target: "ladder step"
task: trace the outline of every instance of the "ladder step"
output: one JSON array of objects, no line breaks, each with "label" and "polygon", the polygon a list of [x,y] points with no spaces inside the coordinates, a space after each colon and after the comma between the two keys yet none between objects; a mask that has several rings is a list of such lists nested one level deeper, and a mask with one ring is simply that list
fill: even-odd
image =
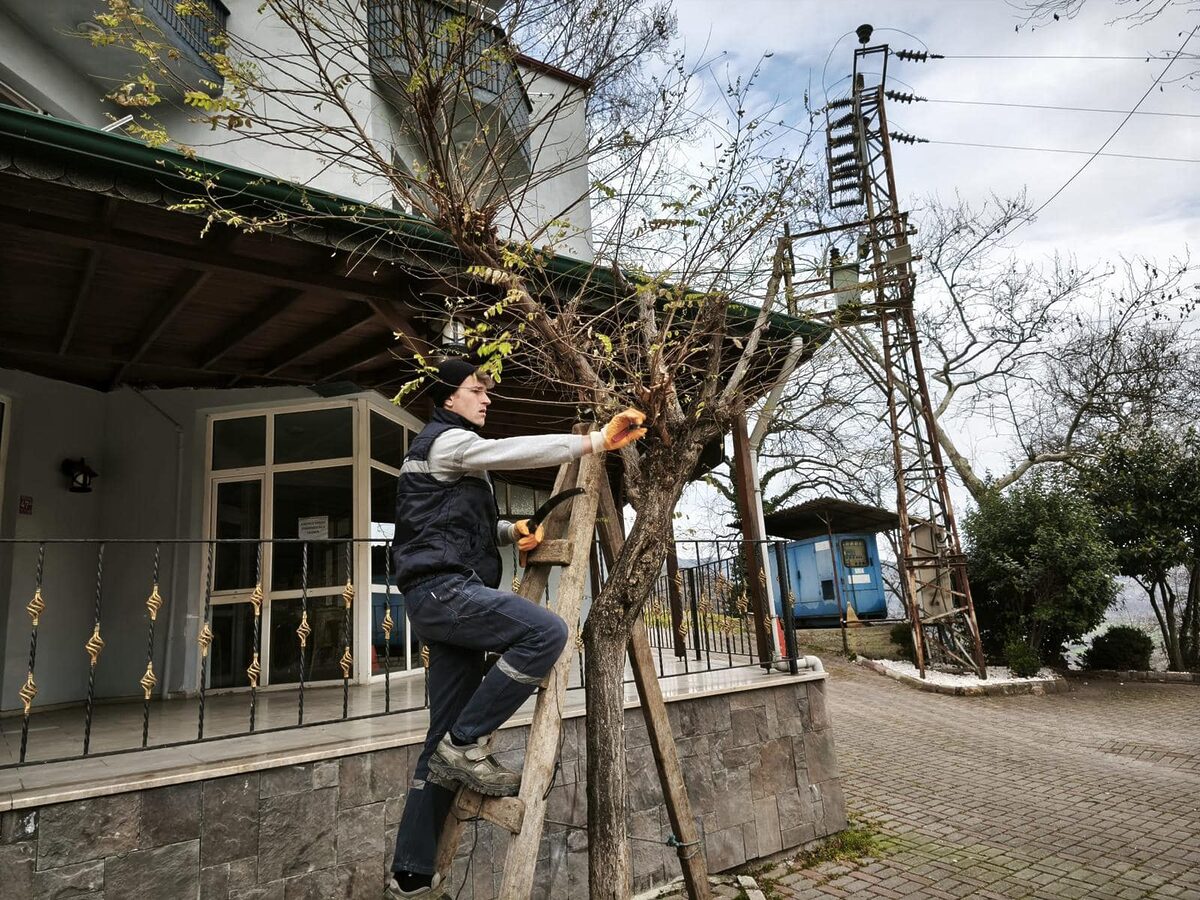
[{"label": "ladder step", "polygon": [[483,819],[505,829],[513,834],[518,834],[522,830],[525,813],[525,803],[517,797],[492,797],[481,794],[467,787],[461,787],[456,794],[453,813],[461,820]]},{"label": "ladder step", "polygon": [[535,564],[543,565],[566,566],[570,564],[573,552],[573,546],[571,540],[561,539],[544,540],[538,547],[529,554],[527,562],[531,565]]}]

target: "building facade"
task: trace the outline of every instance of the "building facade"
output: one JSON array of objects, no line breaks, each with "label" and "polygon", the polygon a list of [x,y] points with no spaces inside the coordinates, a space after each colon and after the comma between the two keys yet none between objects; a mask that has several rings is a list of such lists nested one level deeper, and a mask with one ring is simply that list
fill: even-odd
[{"label": "building facade", "polygon": [[[306,679],[342,681],[343,590],[353,586],[352,680],[361,684],[392,673],[421,667],[398,595],[388,592],[385,545],[391,534],[395,474],[426,410],[400,408],[387,400],[404,378],[394,331],[436,351],[440,325],[421,303],[412,273],[451,248],[421,244],[421,222],[405,222],[414,242],[371,264],[404,269],[383,279],[356,272],[344,236],[293,230],[284,235],[201,234],[202,219],[167,210],[184,188],[163,186],[163,159],[179,170],[191,163],[168,150],[152,151],[121,135],[121,111],[103,98],[128,68],[128,54],[90,44],[97,2],[80,0],[52,4],[0,1],[0,169],[6,285],[0,341],[0,548],[0,710],[18,710],[29,667],[30,619],[24,606],[39,586],[48,606],[38,625],[44,663],[37,671],[37,707],[135,695],[149,662],[156,695],[246,688],[256,658],[260,688],[290,686],[300,677],[295,634],[304,604],[312,633]],[[569,221],[562,247],[586,261],[591,255],[587,165],[563,166],[586,149],[583,109],[585,82],[519,55],[492,87],[498,99],[523,105],[523,179],[531,186],[505,225],[516,239],[550,219]],[[280,196],[290,191],[338,205],[365,204],[383,221],[393,213],[387,182],[322,154],[265,140],[222,141],[179,109],[161,115],[175,141],[198,148],[201,163],[227,181],[237,172],[252,193],[263,180]],[[411,171],[422,165],[381,85],[392,61],[372,41],[400,5],[373,1],[361,5],[366,48],[349,102],[365,106],[375,140]],[[197,84],[217,76],[205,59],[206,25],[178,17],[174,3],[154,0],[143,5],[179,54],[172,64],[180,82]],[[295,52],[297,37],[250,0],[212,1],[212,13],[230,34],[254,43],[269,57]],[[498,483],[502,512],[528,513],[549,486]],[[144,603],[154,582],[166,602],[147,646]],[[73,490],[64,466],[77,460],[95,473],[86,492]],[[106,646],[97,665],[82,647],[97,626]],[[214,636],[208,654],[195,639],[207,624]],[[379,629],[387,611],[398,624],[389,639]],[[253,590],[262,583],[261,621],[255,622]],[[437,13],[447,6],[422,0],[416,5]],[[281,542],[310,537],[309,547]]]}]

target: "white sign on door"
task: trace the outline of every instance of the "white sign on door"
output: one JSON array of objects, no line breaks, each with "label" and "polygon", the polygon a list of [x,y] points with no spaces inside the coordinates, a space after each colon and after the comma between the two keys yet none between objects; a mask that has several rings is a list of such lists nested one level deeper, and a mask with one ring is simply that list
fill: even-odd
[{"label": "white sign on door", "polygon": [[327,539],[329,535],[329,516],[306,516],[298,518],[298,538],[302,540],[316,540]]}]

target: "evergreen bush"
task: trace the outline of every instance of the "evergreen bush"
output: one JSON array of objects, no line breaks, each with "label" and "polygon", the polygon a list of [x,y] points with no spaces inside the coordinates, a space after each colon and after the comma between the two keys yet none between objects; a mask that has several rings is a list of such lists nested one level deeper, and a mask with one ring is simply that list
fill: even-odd
[{"label": "evergreen bush", "polygon": [[1150,659],[1154,646],[1151,637],[1136,627],[1127,625],[1117,625],[1093,639],[1092,645],[1084,654],[1082,660],[1084,667],[1088,669],[1125,670],[1145,671],[1150,669]]}]

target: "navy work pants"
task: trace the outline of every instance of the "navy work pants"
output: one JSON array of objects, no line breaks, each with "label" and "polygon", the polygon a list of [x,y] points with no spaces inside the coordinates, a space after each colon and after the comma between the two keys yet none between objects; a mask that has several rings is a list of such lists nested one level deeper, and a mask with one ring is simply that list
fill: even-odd
[{"label": "navy work pants", "polygon": [[[567,638],[567,625],[555,613],[516,594],[486,587],[476,576],[439,575],[404,590],[407,613],[414,632],[430,650],[428,677],[430,728],[414,774],[397,836],[392,870],[433,874],[438,839],[453,799],[454,791],[428,781],[428,762],[440,740],[449,730],[459,742],[472,743],[499,728],[535,690],[560,657]],[[484,652],[501,653],[500,660],[485,673]]]}]

